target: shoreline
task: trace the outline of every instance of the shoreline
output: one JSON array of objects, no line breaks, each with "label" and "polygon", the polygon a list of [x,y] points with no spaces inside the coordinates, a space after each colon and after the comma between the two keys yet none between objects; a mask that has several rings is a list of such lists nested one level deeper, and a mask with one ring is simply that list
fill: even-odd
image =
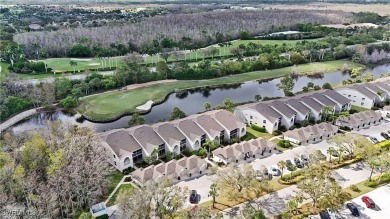
[{"label": "shoreline", "polygon": [[[100,116],[89,115],[85,111],[80,109],[81,107],[85,107],[90,104],[83,102],[75,109],[84,118],[89,121],[97,123],[103,123],[112,122],[117,120],[125,116],[131,115],[135,113],[142,115],[148,114],[152,110],[154,106],[164,103],[169,96],[173,93],[178,92],[184,92],[190,90],[209,87],[217,87],[225,85],[240,84],[247,82],[254,81],[263,81],[270,80],[283,77],[291,73],[285,73],[293,67],[286,67],[286,68],[270,70],[266,71],[259,71],[251,72],[218,78],[206,80],[191,80],[181,81],[179,80],[175,82],[185,84],[181,88],[177,88],[169,91],[161,98],[152,99],[148,99],[144,102],[134,107],[115,114],[100,114]],[[334,71],[340,71],[343,65],[339,65],[337,68],[331,68],[323,69],[320,71],[310,71],[300,72],[298,76],[303,76],[330,73]],[[310,63],[305,65],[301,65],[297,67],[315,66],[322,63],[327,64],[334,64],[332,63],[342,64],[338,62],[344,62],[348,64],[352,64],[352,62],[345,60],[339,60],[335,61]],[[136,107],[140,106],[151,100],[154,102],[149,110],[137,110]],[[262,73],[272,72],[276,72],[279,71],[279,74],[275,75],[262,77]],[[194,84],[190,86],[186,86],[185,83],[192,83],[203,83],[202,85],[198,85]],[[152,85],[137,87],[141,89],[144,88],[150,88],[154,86]],[[360,66],[364,66],[353,62],[354,66],[352,67]],[[218,82],[221,80],[228,80],[225,82]],[[88,101],[87,98],[83,98],[83,101]],[[248,76],[250,80],[246,80],[246,76]],[[93,96],[100,95],[101,94],[96,94]],[[110,91],[111,94],[115,91]],[[237,78],[239,80],[233,80]],[[158,93],[164,93],[163,91]]]}]

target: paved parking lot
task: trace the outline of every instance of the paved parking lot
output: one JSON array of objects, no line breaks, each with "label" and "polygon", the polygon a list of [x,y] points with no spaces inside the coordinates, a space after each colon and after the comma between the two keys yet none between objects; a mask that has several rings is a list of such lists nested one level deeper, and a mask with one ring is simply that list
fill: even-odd
[{"label": "paved parking lot", "polygon": [[[360,217],[358,218],[365,219],[389,219],[390,217],[390,184],[387,185],[382,187],[368,193],[362,196],[369,196],[375,203],[377,205],[375,209],[371,209],[367,208],[365,204],[364,204],[361,199],[362,195],[350,201],[353,203],[357,206],[360,213]],[[348,219],[357,218],[350,214],[350,211],[344,207],[341,211],[340,214],[343,218]]]},{"label": "paved parking lot", "polygon": [[[197,178],[191,180],[183,181],[182,181],[177,184],[176,185],[180,187],[188,187],[189,190],[196,190],[199,195],[198,197],[199,203],[205,202],[211,200],[212,200],[212,198],[208,196],[210,185],[217,179],[216,175],[204,175]],[[188,208],[196,204],[192,204],[189,202],[189,198],[187,198],[184,208]]]},{"label": "paved parking lot", "polygon": [[[386,131],[390,130],[390,122],[386,120],[382,120],[384,121],[379,125],[369,127],[371,128],[366,129],[362,129],[358,131],[350,131],[353,133],[357,133],[366,136],[371,136],[375,137],[380,141],[386,140],[379,134],[382,132],[388,132]],[[390,215],[389,218],[390,219]]]}]

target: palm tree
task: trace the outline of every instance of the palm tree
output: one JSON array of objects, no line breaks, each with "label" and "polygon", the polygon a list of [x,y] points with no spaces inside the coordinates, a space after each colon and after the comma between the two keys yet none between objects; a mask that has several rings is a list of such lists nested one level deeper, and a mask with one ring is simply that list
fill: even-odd
[{"label": "palm tree", "polygon": [[339,158],[338,163],[342,162],[341,161],[342,156],[344,151],[345,151],[344,148],[340,147],[337,151]]},{"label": "palm tree", "polygon": [[210,102],[204,102],[203,107],[204,105],[205,110],[207,111],[211,109],[211,105]]},{"label": "palm tree", "polygon": [[74,74],[75,72],[75,66],[77,66],[77,62],[73,60],[72,59],[69,63],[71,67],[72,66],[74,70]]},{"label": "palm tree", "polygon": [[332,156],[336,151],[333,147],[329,147],[327,150],[327,154],[331,155],[329,157],[329,162],[331,162],[331,158]]},{"label": "palm tree", "polygon": [[206,143],[203,143],[202,147],[208,147],[208,157],[210,156],[211,150],[215,149],[215,148],[219,147],[219,142],[216,140],[209,140],[209,139],[204,142]]},{"label": "palm tree", "polygon": [[217,197],[219,196],[218,192],[218,188],[216,183],[213,183],[210,185],[210,189],[208,194],[209,198],[211,196],[213,200],[213,206],[211,207],[215,208],[216,198]]},{"label": "palm tree", "polygon": [[260,101],[262,97],[260,96],[262,95],[256,94],[258,95],[254,95],[256,96],[254,97],[257,102]]},{"label": "palm tree", "polygon": [[323,112],[323,118],[325,119],[322,119],[326,122],[328,114],[328,113],[332,111],[332,115],[334,113],[333,108],[332,106],[326,105],[325,107],[324,105]]},{"label": "palm tree", "polygon": [[297,200],[293,199],[289,200],[288,200],[287,204],[288,210],[289,208],[290,213],[292,213],[296,211],[298,207],[298,203]]},{"label": "palm tree", "polygon": [[339,115],[340,118],[344,118],[350,115],[351,114],[347,111],[341,111]]},{"label": "palm tree", "polygon": [[286,167],[286,161],[282,160],[278,162],[277,165],[281,171],[281,176],[283,176],[283,172]]},{"label": "palm tree", "polygon": [[333,114],[329,116],[329,119],[331,122],[333,124],[335,120],[336,120],[338,116],[337,116]]}]

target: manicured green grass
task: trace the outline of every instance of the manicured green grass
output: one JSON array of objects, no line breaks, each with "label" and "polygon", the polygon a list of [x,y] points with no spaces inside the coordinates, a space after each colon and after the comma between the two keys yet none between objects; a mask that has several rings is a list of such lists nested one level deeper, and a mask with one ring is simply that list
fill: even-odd
[{"label": "manicured green grass", "polygon": [[108,198],[108,197],[113,191],[118,184],[121,180],[123,178],[123,174],[121,172],[117,171],[115,171],[115,172],[107,176],[107,178],[109,182],[108,186],[108,190],[106,194],[106,198],[105,196],[104,199]]},{"label": "manicured green grass", "polygon": [[[178,89],[185,89],[206,86],[215,86],[225,84],[240,83],[253,80],[279,77],[290,74],[292,71],[292,67],[288,67],[284,68],[264,71],[258,71],[236,75],[229,77],[218,78],[209,80],[191,81],[180,81],[149,86],[131,90],[109,92],[84,98],[76,110],[88,118],[95,120],[103,121],[117,118],[122,115],[128,113],[137,112],[136,107],[144,104],[149,100],[156,102],[163,100],[168,94]],[[320,67],[325,71],[335,71],[341,68],[346,63],[350,66],[357,66],[357,64],[344,60],[339,60],[337,61],[333,61],[300,65],[298,68],[301,74],[310,74]]]},{"label": "manicured green grass", "polygon": [[122,184],[116,192],[111,198],[107,204],[107,206],[111,206],[115,204],[116,204],[116,200],[118,195],[121,191],[130,190],[134,188],[132,185],[133,184]]},{"label": "manicured green grass", "polygon": [[371,110],[363,107],[352,105],[351,108],[353,110],[357,110],[355,111],[360,112],[369,110]]},{"label": "manicured green grass", "polygon": [[[56,71],[74,71],[75,68],[76,71],[88,69],[95,70],[99,68],[108,67],[110,67],[110,65],[107,58],[102,59],[96,58],[83,58],[79,59],[75,58],[54,58],[50,59],[42,60],[42,61],[46,62],[48,66],[49,67]],[[118,65],[121,63],[120,58],[112,58],[111,67],[115,67],[116,65],[116,61],[114,60],[118,59]],[[78,66],[71,66],[70,63],[72,60],[76,62]]]},{"label": "manicured green grass", "polygon": [[[280,45],[284,44],[289,45],[294,45],[298,42],[302,42],[304,40],[262,40],[256,39],[258,40],[242,40],[232,41],[233,46],[238,46],[241,44],[247,45],[252,42],[253,43],[264,45],[268,44],[271,45]],[[315,39],[308,39],[305,41],[317,41],[322,39],[323,38],[319,38]]]},{"label": "manicured green grass", "polygon": [[259,138],[259,137],[268,139],[272,137],[273,137],[273,135],[269,133],[265,133],[254,130],[250,127],[247,127],[247,133],[249,133],[253,135],[254,136]]},{"label": "manicured green grass", "polygon": [[8,68],[10,64],[2,62],[0,62],[1,69],[0,74],[0,82],[5,76],[5,75],[9,73]]}]

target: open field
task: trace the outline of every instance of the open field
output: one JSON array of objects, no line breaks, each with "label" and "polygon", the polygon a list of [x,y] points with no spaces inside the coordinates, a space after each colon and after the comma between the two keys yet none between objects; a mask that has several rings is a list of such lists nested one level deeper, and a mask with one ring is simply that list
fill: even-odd
[{"label": "open field", "polygon": [[[52,59],[41,60],[46,62],[50,68],[56,71],[72,71],[74,70],[73,66],[70,66],[70,61],[73,60],[77,62],[77,66],[75,66],[75,71],[88,69],[95,70],[99,68],[106,67],[110,66],[107,58],[102,59],[96,58],[85,58],[81,59],[71,58],[50,58]],[[216,47],[220,50],[219,54],[214,57],[218,57],[231,56],[230,49],[236,47],[241,44],[248,45],[250,42],[265,45],[267,44],[272,45],[281,45],[285,43],[288,45],[293,45],[298,42],[303,40],[237,40],[235,41],[231,41],[233,45],[230,47],[222,47],[222,48],[217,45],[211,45]],[[179,58],[179,60],[194,61],[198,61],[202,60],[202,50],[207,49],[205,48],[194,51],[181,51],[183,56]],[[154,63],[163,60],[160,55],[152,55],[145,58],[146,63]],[[113,61],[112,66],[120,65],[121,64],[120,60],[124,57],[113,57]],[[168,59],[168,62],[173,62],[175,60],[172,54]],[[320,39],[311,39],[307,41],[317,41]],[[118,63],[116,63],[116,59],[118,59]],[[102,63],[105,61],[105,65]]]},{"label": "open field", "polygon": [[[55,71],[73,71],[75,68],[76,72],[79,70],[91,69],[93,70],[104,67],[110,67],[109,63],[107,58],[103,59],[95,58],[87,58],[83,59],[71,58],[50,58],[52,59],[41,60],[47,63],[47,65]],[[116,64],[116,59],[118,59],[118,66],[120,63],[120,57],[115,57],[111,59],[114,60],[111,64],[113,68]],[[70,63],[72,60],[77,62],[77,66],[71,66]],[[103,64],[103,61],[105,61],[106,65]]]},{"label": "open field", "polygon": [[[288,67],[279,69],[263,71],[258,71],[241,74],[228,77],[218,78],[209,80],[189,81],[181,81],[154,85],[140,88],[129,91],[113,91],[91,96],[84,98],[76,110],[90,119],[104,121],[115,119],[127,113],[137,112],[136,106],[145,104],[148,100],[152,100],[154,102],[162,101],[168,94],[178,89],[185,89],[206,86],[215,86],[225,84],[240,83],[253,80],[262,79],[281,77],[290,74],[292,71],[292,67]],[[358,66],[358,64],[344,60],[340,60],[336,61],[333,61],[317,63],[313,63],[297,66],[301,74],[309,74],[315,71],[320,68],[323,72],[329,72],[339,70],[345,63],[352,68]]]},{"label": "open field", "polygon": [[262,5],[267,8],[269,7],[277,9],[288,9],[311,10],[339,10],[347,12],[367,12],[367,11],[371,12],[375,12],[383,16],[390,15],[390,4],[361,4],[345,3],[341,4],[333,3],[313,3],[309,4],[289,5],[276,4],[271,6],[267,5]]}]

